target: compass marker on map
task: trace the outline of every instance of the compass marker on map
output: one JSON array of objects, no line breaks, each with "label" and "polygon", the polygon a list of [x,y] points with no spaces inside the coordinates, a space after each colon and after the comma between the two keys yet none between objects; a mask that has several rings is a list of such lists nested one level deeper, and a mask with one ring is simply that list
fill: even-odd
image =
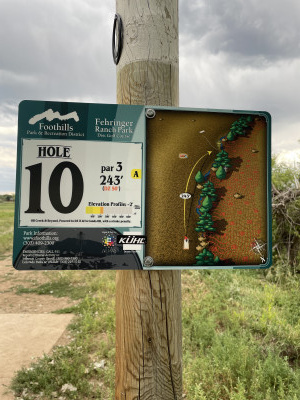
[{"label": "compass marker on map", "polygon": [[262,263],[265,263],[265,257],[264,259],[266,248],[266,243],[259,239],[254,239],[254,243],[253,241],[252,246],[251,252],[252,250],[254,253],[259,255]]}]

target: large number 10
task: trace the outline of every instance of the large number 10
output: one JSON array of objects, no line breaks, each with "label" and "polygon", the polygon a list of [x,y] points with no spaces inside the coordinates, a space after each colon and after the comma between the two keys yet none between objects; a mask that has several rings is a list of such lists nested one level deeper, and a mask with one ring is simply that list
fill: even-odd
[{"label": "large number 10", "polygon": [[[65,214],[73,212],[79,205],[82,199],[84,187],[83,177],[79,168],[73,162],[60,162],[54,169],[50,176],[48,192],[50,201],[55,210],[61,213]],[[41,208],[41,193],[42,171],[42,163],[38,163],[25,168],[30,171],[29,203],[29,207],[25,213],[45,213]],[[68,206],[64,206],[61,201],[60,185],[62,174],[66,168],[70,170],[72,177],[72,193],[70,202]]]}]

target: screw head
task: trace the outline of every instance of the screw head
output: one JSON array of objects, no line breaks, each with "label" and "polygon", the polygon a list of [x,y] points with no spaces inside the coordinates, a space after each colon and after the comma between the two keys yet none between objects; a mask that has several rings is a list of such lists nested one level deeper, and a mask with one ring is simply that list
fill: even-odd
[{"label": "screw head", "polygon": [[153,266],[154,262],[153,258],[150,256],[146,256],[143,261],[143,265],[148,268],[151,268]]},{"label": "screw head", "polygon": [[154,118],[156,114],[155,110],[153,109],[147,109],[145,113],[146,113],[146,117],[149,118]]}]

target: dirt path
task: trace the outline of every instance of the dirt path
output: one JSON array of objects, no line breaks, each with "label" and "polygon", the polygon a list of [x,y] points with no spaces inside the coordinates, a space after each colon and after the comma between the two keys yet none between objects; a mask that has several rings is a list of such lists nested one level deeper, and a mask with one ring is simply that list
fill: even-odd
[{"label": "dirt path", "polygon": [[0,400],[11,400],[15,398],[8,388],[11,380],[16,371],[24,367],[28,367],[34,358],[39,357],[48,352],[57,344],[65,344],[68,340],[68,336],[66,328],[74,316],[69,314],[56,315],[51,312],[74,305],[75,302],[66,297],[56,298],[50,295],[24,294],[17,294],[18,287],[31,288],[36,287],[49,281],[49,273],[41,271],[16,271],[11,264],[11,256],[0,260],[0,369]]}]

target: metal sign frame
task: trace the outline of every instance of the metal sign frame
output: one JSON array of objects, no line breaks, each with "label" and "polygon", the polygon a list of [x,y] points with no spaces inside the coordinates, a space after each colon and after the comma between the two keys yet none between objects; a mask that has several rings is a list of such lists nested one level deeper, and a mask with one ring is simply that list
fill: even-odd
[{"label": "metal sign frame", "polygon": [[[19,107],[17,172],[13,264],[17,269],[205,269],[267,268],[271,266],[271,117],[267,112],[249,111],[197,109],[35,101],[22,101]],[[217,221],[218,203],[224,205],[229,198],[222,194],[221,181],[228,192],[230,177],[245,174],[250,178],[252,165],[260,165],[255,173],[260,177],[252,199],[241,193],[241,198],[232,200],[232,209],[248,210],[248,221],[261,224],[263,233],[255,235],[260,229],[242,229],[243,221],[239,218],[241,235],[245,232],[238,244],[239,249],[253,233],[253,245],[241,259],[239,255],[232,261],[218,256],[218,247],[212,233],[216,231],[224,246],[224,224],[231,221]],[[165,194],[170,207],[176,208],[176,213],[170,213],[168,207],[161,213]],[[245,170],[245,161],[238,161],[237,148],[243,153],[249,165]],[[250,153],[242,149],[256,142],[259,148],[253,148]],[[171,179],[174,169],[178,180]],[[232,232],[229,242],[236,239]],[[171,226],[174,234],[165,228]],[[225,230],[233,232],[229,225]],[[220,131],[220,140],[215,141]]]}]

